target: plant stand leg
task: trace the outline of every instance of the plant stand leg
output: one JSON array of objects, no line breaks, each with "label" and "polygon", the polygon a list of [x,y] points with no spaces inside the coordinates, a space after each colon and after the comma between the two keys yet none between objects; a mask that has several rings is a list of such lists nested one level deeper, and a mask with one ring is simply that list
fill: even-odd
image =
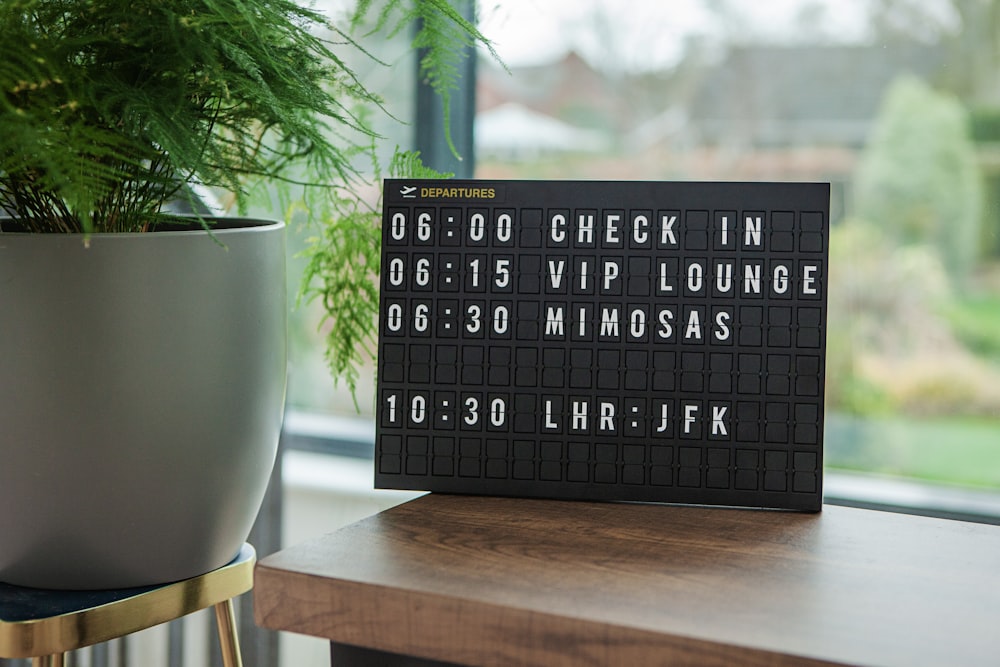
[{"label": "plant stand leg", "polygon": [[242,663],[235,619],[232,598],[214,605],[223,664],[227,667],[242,667]]}]

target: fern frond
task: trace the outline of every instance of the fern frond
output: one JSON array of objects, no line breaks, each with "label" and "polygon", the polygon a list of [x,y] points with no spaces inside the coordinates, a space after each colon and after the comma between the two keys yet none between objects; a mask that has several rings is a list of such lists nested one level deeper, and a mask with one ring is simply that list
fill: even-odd
[{"label": "fern frond", "polygon": [[[299,301],[321,301],[325,314],[320,326],[325,330],[326,360],[333,377],[344,379],[358,409],[356,392],[360,366],[366,361],[375,361],[378,341],[377,317],[379,301],[378,291],[381,256],[381,201],[367,201],[349,192],[329,201],[329,207],[323,213],[327,220],[322,227],[322,235],[312,240],[304,255],[307,260],[299,295]],[[402,152],[397,150],[390,162],[389,175],[395,178],[440,178],[448,176],[423,165],[417,153]],[[376,169],[371,185],[381,183],[382,172],[374,153],[375,145],[356,149],[370,160]]]},{"label": "fern frond", "polygon": [[[446,104],[466,48],[478,42],[491,47],[480,32],[445,0],[359,0],[345,30],[328,24],[325,16],[292,0],[2,0],[0,10],[0,209],[19,218],[36,232],[99,232],[144,231],[174,217],[163,205],[192,181],[231,192],[239,208],[259,193],[303,210],[323,228],[312,251],[305,280],[308,294],[323,301],[331,326],[329,359],[335,377],[343,377],[354,391],[361,354],[375,354],[379,247],[378,207],[358,195],[381,178],[373,147],[379,138],[363,108],[386,112],[379,97],[368,90],[338,50],[344,48],[372,57],[352,35],[375,14],[375,30],[396,34],[420,20],[413,46],[422,50],[420,72]],[[415,155],[397,156],[388,168],[393,175],[431,177]]]},{"label": "fern frond", "polygon": [[[431,87],[442,102],[445,135],[449,148],[454,155],[461,158],[451,136],[450,99],[460,75],[459,65],[467,56],[467,50],[477,44],[485,46],[496,61],[503,64],[491,42],[479,31],[474,22],[470,21],[448,0],[386,0],[381,7],[371,33],[387,30],[389,38],[415,23],[418,29],[412,41],[412,47],[422,53],[419,65],[419,74]],[[358,3],[352,24],[358,26],[372,9],[372,0],[363,0]]]}]

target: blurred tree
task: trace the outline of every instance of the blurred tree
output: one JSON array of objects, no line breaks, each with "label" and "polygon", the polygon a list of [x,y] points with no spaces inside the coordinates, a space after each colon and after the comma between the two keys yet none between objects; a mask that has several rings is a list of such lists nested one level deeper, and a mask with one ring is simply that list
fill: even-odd
[{"label": "blurred tree", "polygon": [[935,3],[924,0],[874,0],[869,6],[869,22],[876,38],[885,41],[900,40],[942,43],[950,49],[949,66],[941,70],[939,83],[954,92],[972,107],[1000,107],[1000,0],[939,0]]},{"label": "blurred tree", "polygon": [[870,140],[859,165],[855,178],[855,214],[878,225],[894,243],[901,245],[928,244],[936,249],[950,277],[961,287],[977,257],[983,195],[980,175],[964,109],[952,96],[937,92],[915,77],[905,76],[898,79],[887,92]]},{"label": "blurred tree", "polygon": [[960,71],[952,75],[963,77],[958,82],[958,92],[975,106],[1000,107],[1000,0],[951,0],[961,20],[962,32],[955,38],[953,48],[961,60]]}]

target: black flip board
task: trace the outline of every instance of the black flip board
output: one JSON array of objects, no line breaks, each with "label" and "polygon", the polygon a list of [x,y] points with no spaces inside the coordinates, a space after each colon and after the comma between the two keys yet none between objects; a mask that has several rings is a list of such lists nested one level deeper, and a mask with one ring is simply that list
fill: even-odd
[{"label": "black flip board", "polygon": [[755,183],[387,180],[384,185],[375,486],[459,493],[598,500],[621,500],[820,510],[822,482],[829,184]]}]

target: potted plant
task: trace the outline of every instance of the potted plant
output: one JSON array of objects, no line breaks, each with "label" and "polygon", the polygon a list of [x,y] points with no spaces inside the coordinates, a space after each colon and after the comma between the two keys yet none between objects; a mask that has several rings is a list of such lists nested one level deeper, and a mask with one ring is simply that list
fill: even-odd
[{"label": "potted plant", "polygon": [[[342,293],[363,296],[377,267],[377,230],[350,192],[363,182],[356,160],[376,139],[361,110],[380,106],[337,53],[364,48],[321,14],[287,0],[5,0],[0,6],[0,204],[7,219],[0,221],[0,581],[37,587],[102,588],[142,585],[182,579],[219,567],[235,555],[252,525],[269,477],[281,424],[285,376],[284,230],[281,222],[208,217],[193,194],[198,188],[231,194],[240,212],[255,192],[272,196],[324,227],[317,240],[349,239],[316,252],[326,266],[343,266]],[[424,18],[421,45],[432,47],[423,64],[444,93],[448,87],[448,55],[458,43],[482,38],[445,0],[420,0],[401,13],[402,0],[387,0],[378,23]],[[347,338],[357,335],[353,314],[371,320],[376,303],[348,297],[353,317],[338,318]],[[373,9],[363,0],[352,18],[357,24]]]}]

